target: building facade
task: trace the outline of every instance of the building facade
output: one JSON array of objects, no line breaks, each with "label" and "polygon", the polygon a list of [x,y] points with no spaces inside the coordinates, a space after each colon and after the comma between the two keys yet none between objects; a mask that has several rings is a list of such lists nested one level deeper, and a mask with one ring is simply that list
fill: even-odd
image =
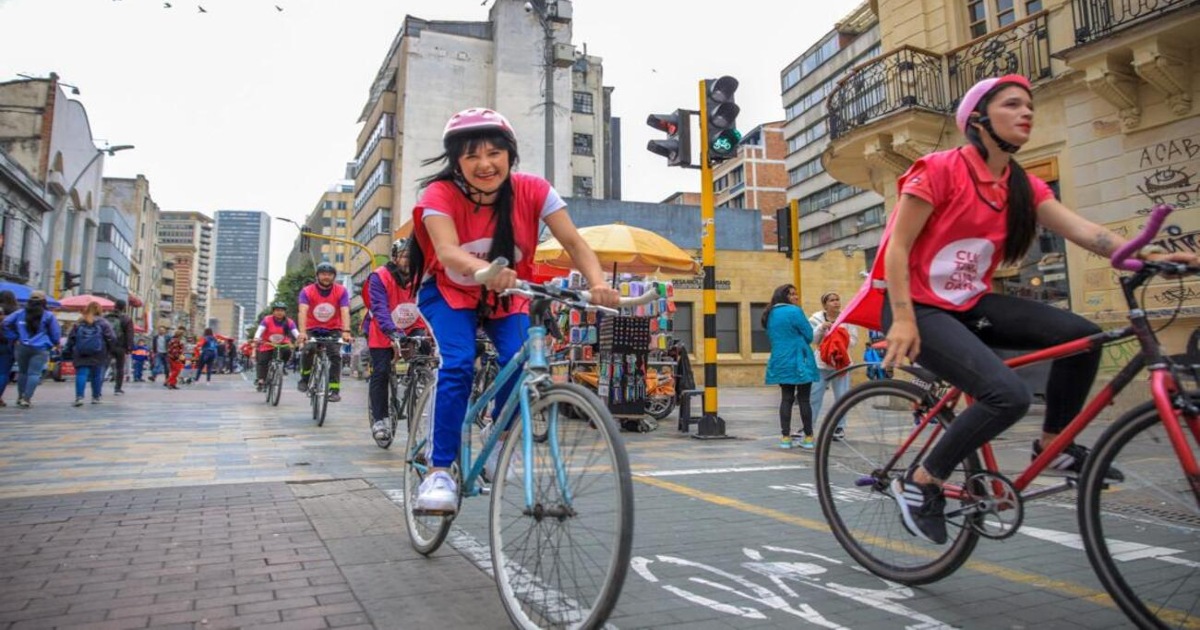
[{"label": "building facade", "polygon": [[100,202],[104,151],[96,148],[86,110],[81,102],[69,98],[60,86],[56,74],[44,79],[25,79],[0,84],[0,149],[41,187],[52,204],[52,209],[36,217],[20,217],[36,227],[42,239],[33,241],[20,253],[29,264],[29,277],[34,278],[38,288],[57,294],[62,270],[81,274],[81,287],[90,287],[93,251],[98,223],[97,212]]},{"label": "building facade", "polygon": [[129,303],[131,280],[131,262],[133,251],[133,240],[134,230],[131,218],[114,206],[102,205],[99,212],[100,223],[97,234],[96,251],[90,293],[104,296],[115,301],[120,299]]},{"label": "building facade", "polygon": [[[164,262],[171,260],[170,294],[170,314],[166,317],[172,324],[190,327],[200,326],[206,322],[213,253],[213,219],[202,213],[193,211],[163,211],[160,216],[158,227],[158,239]],[[166,277],[164,273],[164,284],[163,301],[166,302]]]},{"label": "building facade", "polygon": [[[158,320],[154,313],[160,300],[161,275],[163,266],[157,238],[160,209],[150,193],[148,180],[140,174],[133,178],[103,178],[102,206],[114,207],[125,215],[132,222],[131,251],[129,262],[128,299],[131,316],[143,326]],[[104,238],[104,231],[102,226],[98,242]]]},{"label": "building facade", "polygon": [[869,4],[865,2],[781,71],[782,97],[786,119],[787,198],[799,200],[800,230],[800,248],[803,257],[812,257],[834,249],[848,251],[865,250],[872,261],[882,231],[884,214],[883,198],[870,189],[842,183],[825,171],[820,158],[829,136],[829,124],[825,104],[828,95],[855,67],[877,56],[881,52],[879,22]]},{"label": "building facade", "polygon": [[213,286],[219,291],[221,296],[235,300],[248,311],[257,314],[265,308],[267,301],[270,225],[270,215],[261,211],[235,210],[218,210],[215,214],[216,245]]},{"label": "building facade", "polygon": [[213,329],[215,333],[231,337],[239,342],[244,341],[246,337],[246,327],[254,322],[247,321],[245,308],[234,299],[221,297],[219,290],[214,289],[209,304],[209,315],[206,326]]},{"label": "building facade", "polygon": [[[829,174],[844,184],[874,190],[894,205],[896,178],[923,154],[963,143],[953,120],[953,111],[964,92],[980,78],[1016,73],[1031,80],[1036,111],[1032,137],[1015,156],[1027,171],[1050,183],[1066,205],[1088,218],[1125,233],[1138,230],[1148,209],[1164,201],[1186,210],[1200,205],[1200,111],[1194,105],[1200,98],[1200,4],[1192,0],[1111,4],[1105,0],[1036,0],[995,4],[978,0],[938,3],[919,0],[874,0],[870,7],[878,17],[883,52],[874,60],[853,70],[828,96],[829,141],[821,160]],[[1113,327],[1125,319],[1125,308],[1108,262],[1048,233],[1041,233],[1026,260],[997,274],[995,290],[1047,302]],[[1144,302],[1152,317],[1168,317],[1179,304],[1186,319],[1200,308],[1200,293],[1179,290],[1177,281],[1151,283]],[[1197,251],[1200,217],[1194,212],[1178,212],[1171,216],[1159,242],[1172,251]],[[1168,346],[1178,347],[1191,326],[1178,324],[1161,333]]]},{"label": "building facade", "polygon": [[41,286],[42,269],[39,257],[44,249],[44,238],[40,230],[43,215],[53,211],[53,201],[37,181],[17,162],[9,157],[5,151],[0,150],[0,280],[33,286]]},{"label": "building facade", "polygon": [[787,204],[784,128],[784,123],[780,121],[761,125],[748,132],[739,143],[736,156],[719,164],[713,169],[714,189],[714,204],[718,207],[755,211],[761,216],[763,248],[775,250],[777,245],[775,211]]},{"label": "building facade", "polygon": [[[328,188],[314,207],[305,218],[303,223],[306,231],[336,238],[348,240],[354,239],[356,235],[351,232],[352,213],[354,198],[354,181],[344,180],[336,183]],[[316,262],[326,261],[335,265],[342,274],[348,273],[352,255],[357,248],[346,244],[311,238],[306,246],[302,246],[301,237],[298,235],[288,256],[287,265],[288,270],[298,267],[304,259],[310,259]]]},{"label": "building facade", "polygon": [[[619,188],[608,175],[619,170],[620,158],[613,156],[609,91],[602,86],[603,70],[600,58],[576,53],[572,42],[571,0],[497,0],[492,3],[487,22],[441,22],[407,16],[382,63],[363,110],[355,160],[351,171],[355,180],[352,228],[357,240],[377,254],[385,254],[395,232],[409,219],[418,195],[417,180],[433,173],[437,167],[422,167],[421,161],[443,154],[441,131],[451,114],[471,106],[490,107],[504,114],[514,126],[520,147],[522,170],[547,176],[563,196],[590,190],[590,197],[603,199]],[[362,252],[352,259],[351,272],[356,277],[367,272],[372,264]],[[545,91],[546,75],[552,90]]]}]

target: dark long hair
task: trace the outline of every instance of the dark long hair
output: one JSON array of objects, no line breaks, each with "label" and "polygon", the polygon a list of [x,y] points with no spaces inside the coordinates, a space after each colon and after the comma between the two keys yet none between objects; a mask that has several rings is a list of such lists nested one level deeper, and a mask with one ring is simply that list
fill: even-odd
[{"label": "dark long hair", "polygon": [[[1036,234],[1036,210],[1034,203],[1032,188],[1026,173],[1017,161],[1010,157],[1009,162],[1008,197],[1008,212],[1006,222],[1006,235],[1003,254],[1004,263],[1013,264],[1022,260],[1030,247]],[[1008,82],[997,84],[981,98],[975,111],[982,117],[987,116],[987,105],[1000,91],[1012,86],[1023,87],[1016,83]],[[978,128],[968,123],[965,135],[968,140],[979,152],[986,162],[989,153],[981,138]]]},{"label": "dark long hair", "polygon": [[766,329],[772,309],[778,304],[785,303],[791,303],[788,299],[788,293],[794,289],[793,285],[785,284],[776,288],[773,293],[770,302],[764,310],[761,316],[761,326]]},{"label": "dark long hair", "polygon": [[0,293],[0,312],[4,315],[8,315],[13,313],[20,309],[19,303],[17,301],[13,292],[8,290],[2,290]]},{"label": "dark long hair", "polygon": [[25,315],[28,332],[31,337],[36,334],[40,328],[46,307],[46,300],[36,299],[29,299],[26,304],[25,311]]},{"label": "dark long hair", "polygon": [[[459,168],[458,161],[460,157],[473,151],[482,144],[489,144],[508,152],[510,175],[501,185],[493,209],[493,239],[488,255],[489,260],[504,256],[510,262],[510,266],[515,265],[515,240],[512,217],[514,204],[514,197],[511,174],[520,160],[515,140],[511,135],[494,129],[486,129],[476,132],[466,132],[452,137],[445,142],[445,152],[439,156],[422,161],[422,167],[444,162],[443,167],[435,174],[419,181],[421,189],[441,180],[452,183],[459,192],[469,199],[471,190]],[[428,264],[426,254],[422,249],[418,240],[414,238],[408,250],[409,259],[408,272],[409,284],[415,287],[420,283]]]}]

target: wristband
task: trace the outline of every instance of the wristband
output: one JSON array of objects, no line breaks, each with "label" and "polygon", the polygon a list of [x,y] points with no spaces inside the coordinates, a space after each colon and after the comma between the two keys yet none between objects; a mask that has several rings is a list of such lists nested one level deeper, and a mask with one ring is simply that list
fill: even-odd
[{"label": "wristband", "polygon": [[1159,254],[1164,254],[1168,253],[1166,249],[1158,245],[1150,244],[1141,248],[1136,255],[1136,259],[1146,260],[1150,255]]}]

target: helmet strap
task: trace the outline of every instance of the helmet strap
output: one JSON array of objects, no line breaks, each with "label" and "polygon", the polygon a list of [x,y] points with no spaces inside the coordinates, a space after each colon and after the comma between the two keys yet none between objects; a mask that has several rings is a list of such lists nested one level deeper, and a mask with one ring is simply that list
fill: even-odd
[{"label": "helmet strap", "polygon": [[1011,154],[1018,152],[1020,148],[1019,146],[1008,142],[999,137],[994,130],[989,117],[985,115],[978,118],[976,122],[982,125],[992,139],[1002,151]]}]

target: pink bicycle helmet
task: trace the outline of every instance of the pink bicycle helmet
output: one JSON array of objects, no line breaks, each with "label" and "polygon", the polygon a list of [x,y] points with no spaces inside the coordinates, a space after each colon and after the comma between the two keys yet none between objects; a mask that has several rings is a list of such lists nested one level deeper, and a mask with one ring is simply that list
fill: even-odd
[{"label": "pink bicycle helmet", "polygon": [[1024,88],[1028,92],[1032,91],[1030,83],[1027,78],[1021,75],[1011,74],[995,78],[983,79],[972,86],[963,97],[956,111],[956,120],[957,126],[961,133],[966,134],[967,124],[970,114],[976,112],[981,100],[998,85],[1005,84],[1014,84]]},{"label": "pink bicycle helmet", "polygon": [[502,115],[492,109],[484,108],[469,108],[454,114],[446,123],[443,133],[443,143],[458,134],[466,132],[492,129],[500,131],[509,136],[515,146],[516,142],[515,133],[509,121]]}]

